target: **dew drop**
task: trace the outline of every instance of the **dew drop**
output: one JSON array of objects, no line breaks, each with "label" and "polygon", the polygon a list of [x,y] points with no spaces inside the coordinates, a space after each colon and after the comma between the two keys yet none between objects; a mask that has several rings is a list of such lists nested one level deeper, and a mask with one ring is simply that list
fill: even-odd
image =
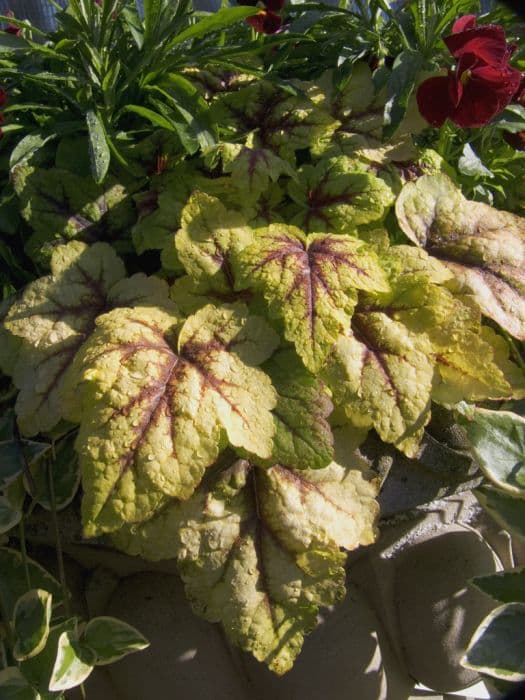
[{"label": "dew drop", "polygon": [[150,454],[147,455],[147,460],[149,461],[153,461],[155,457],[154,456],[154,455],[150,453]]}]

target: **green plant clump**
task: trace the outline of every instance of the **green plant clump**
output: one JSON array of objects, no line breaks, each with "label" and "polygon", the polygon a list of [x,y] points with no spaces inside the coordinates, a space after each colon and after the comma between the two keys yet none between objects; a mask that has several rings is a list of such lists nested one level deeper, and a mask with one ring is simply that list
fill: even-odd
[{"label": "green plant clump", "polygon": [[[108,18],[114,3],[104,1],[92,25],[145,45],[161,29],[170,35],[166,50],[124,76],[125,64],[110,53],[101,63],[102,99],[122,79],[139,107],[122,106],[118,100],[86,111],[85,137],[92,146],[92,162],[84,167],[84,139],[58,131],[34,150],[25,136],[11,151],[9,206],[19,213],[24,258],[38,276],[3,302],[0,353],[9,402],[16,392],[16,424],[0,447],[11,455],[9,473],[2,472],[0,512],[6,531],[20,521],[26,494],[46,508],[66,507],[75,496],[80,478],[83,535],[150,560],[175,558],[194,612],[222,626],[228,638],[281,675],[290,669],[321,608],[344,597],[346,552],[375,541],[378,531],[378,495],[384,475],[371,470],[358,448],[374,433],[387,448],[417,461],[434,406],[453,417],[457,405],[525,399],[525,377],[522,342],[525,338],[525,218],[473,199],[460,171],[439,154],[408,90],[406,109],[393,130],[385,121],[390,90],[368,63],[352,55],[345,77],[333,66],[311,80],[282,78],[251,52],[242,69],[223,65],[191,39],[227,25],[210,26],[220,13],[183,28],[154,19],[151,1],[143,23],[127,11],[114,29]],[[97,664],[96,628],[108,623],[95,619],[82,628],[68,620],[48,629],[52,597],[39,585],[17,601],[14,615],[27,605],[35,624],[17,640],[15,660],[40,653],[48,635],[59,642],[49,690],[64,690],[60,656],[66,643],[75,647],[77,664]],[[194,108],[184,128],[165,112],[177,89],[192,97]],[[41,60],[58,61],[72,50],[85,68],[84,46],[58,43],[34,48]],[[80,31],[82,2],[76,0],[62,18],[62,30]],[[150,120],[156,129],[133,127],[121,141],[124,112]],[[478,643],[467,653],[468,664],[491,671]],[[37,683],[23,668],[8,671],[9,683]],[[169,52],[176,46],[191,48],[183,71],[171,77],[181,54]],[[72,110],[85,111],[78,86],[67,83],[61,94],[79,91]],[[195,121],[205,113],[213,138],[205,140]],[[501,498],[523,498],[523,482],[513,484]],[[523,599],[502,611],[507,616],[523,615]],[[491,500],[500,491],[482,486],[479,499]],[[55,493],[50,504],[45,474]],[[93,145],[102,131],[103,151]],[[4,64],[0,76],[17,70]],[[185,4],[174,15],[182,21]]]}]

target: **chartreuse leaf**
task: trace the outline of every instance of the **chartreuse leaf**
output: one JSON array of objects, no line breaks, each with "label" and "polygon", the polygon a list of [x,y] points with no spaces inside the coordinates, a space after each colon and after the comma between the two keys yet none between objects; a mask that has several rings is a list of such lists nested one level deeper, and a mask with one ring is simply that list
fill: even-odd
[{"label": "chartreuse leaf", "polygon": [[136,200],[139,217],[132,230],[132,238],[135,249],[139,255],[148,250],[161,250],[173,241],[173,237],[179,227],[181,213],[192,187],[190,169],[182,165],[175,171],[170,171],[164,175],[161,182],[154,183],[151,190],[137,196]]},{"label": "chartreuse leaf", "polygon": [[[0,578],[0,598],[2,611],[11,619],[17,601],[28,589],[24,562],[21,553],[12,549],[0,547],[0,570],[2,574]],[[60,585],[41,565],[30,559],[26,559],[28,573],[31,586],[47,591],[52,595],[55,605],[59,604],[63,599]]]},{"label": "chartreuse leaf", "polygon": [[359,171],[349,157],[341,156],[336,158],[320,160],[316,165],[304,165],[298,170],[298,181],[289,180],[288,193],[294,202],[289,208],[290,223],[298,226],[308,232],[326,231],[336,233],[354,233],[358,226],[379,222],[383,219],[394,200],[394,195],[384,181],[368,172]]},{"label": "chartreuse leaf", "polygon": [[48,591],[40,589],[32,589],[20,597],[16,603],[13,614],[13,626],[16,642],[13,651],[14,658],[20,661],[36,656],[45,646],[49,633],[52,609],[52,596]]},{"label": "chartreuse leaf", "polygon": [[264,366],[264,370],[268,373],[277,392],[277,404],[273,412],[275,424],[275,434],[271,460],[271,464],[284,464],[296,469],[313,469],[327,466],[332,461],[334,452],[332,431],[327,419],[333,408],[325,387],[319,379],[306,370],[292,350],[285,350],[275,354]]},{"label": "chartreuse leaf", "polygon": [[26,246],[28,254],[39,262],[48,263],[54,246],[74,238],[89,242],[102,238],[111,239],[116,237],[134,221],[134,211],[125,187],[118,183],[107,182],[104,186],[96,184],[92,178],[79,176],[69,170],[36,168],[26,165],[17,165],[12,172],[13,185],[20,201],[20,210],[22,215],[34,231]]},{"label": "chartreuse leaf", "polygon": [[509,411],[500,411],[471,407],[460,408],[458,415],[458,421],[463,427],[471,444],[471,448],[478,462],[486,476],[497,486],[510,494],[518,495],[525,498],[525,418]]},{"label": "chartreuse leaf", "polygon": [[262,318],[249,316],[243,305],[216,307],[209,305],[190,317],[178,332],[179,321],[170,308],[117,309],[100,317],[95,331],[77,357],[76,366],[82,397],[83,417],[77,442],[81,465],[84,493],[82,508],[85,533],[89,536],[119,528],[123,523],[145,520],[169,497],[188,498],[199,483],[205,469],[214,462],[227,439],[231,444],[265,459],[271,456],[274,428],[271,411],[277,400],[269,378],[255,366],[267,359],[277,345],[277,338]]},{"label": "chartreuse leaf", "polygon": [[331,358],[324,372],[324,376],[333,393],[335,402],[343,407],[351,422],[358,425],[374,427],[383,441],[393,444],[409,456],[413,456],[421,439],[424,427],[430,417],[430,405],[434,374],[434,362],[421,350],[404,325],[392,319],[383,312],[363,309],[354,313],[350,330],[336,342]]},{"label": "chartreuse leaf", "polygon": [[489,486],[481,486],[474,492],[480,503],[485,510],[506,530],[510,531],[512,534],[525,539],[525,499],[514,495],[511,495],[505,491]]},{"label": "chartreuse leaf", "polygon": [[467,650],[461,661],[466,667],[500,679],[515,682],[525,680],[525,603],[516,602],[501,606],[492,611],[483,621],[474,634]]},{"label": "chartreuse leaf", "polygon": [[82,645],[90,649],[95,655],[95,665],[104,665],[112,663],[133,652],[145,649],[149,646],[148,642],[135,628],[124,622],[115,618],[104,616],[91,619],[87,624],[82,635]]},{"label": "chartreuse leaf", "polygon": [[248,651],[279,675],[290,669],[301,648],[305,635],[315,627],[319,606],[333,604],[344,597],[344,554],[339,547],[350,550],[374,540],[377,484],[352,463],[345,466],[334,463],[323,469],[295,471],[283,466],[259,469],[243,459],[224,470],[186,502],[174,502],[147,523],[132,530],[124,529],[113,536],[115,544],[126,551],[152,559],[176,557],[194,611],[210,621],[221,623],[230,641]]},{"label": "chartreuse leaf", "polygon": [[373,152],[381,151],[383,161],[406,161],[415,157],[416,152],[410,136],[424,127],[424,122],[410,103],[405,118],[399,125],[396,132],[387,142],[383,142],[382,135],[385,106],[387,96],[385,91],[377,91],[374,83],[372,71],[366,62],[358,62],[353,65],[350,77],[336,85],[332,73],[325,74],[321,80],[321,86],[324,97],[322,104],[340,124],[330,139],[321,139],[313,144],[314,155],[326,157],[337,155],[356,155],[369,159]]},{"label": "chartreuse leaf", "polygon": [[244,205],[250,202],[256,202],[268,189],[271,183],[276,183],[281,176],[285,175],[292,178],[296,177],[295,171],[289,162],[279,157],[271,150],[264,148],[252,148],[241,144],[221,143],[212,151],[213,155],[221,155],[223,172],[231,175],[232,182],[235,186]]},{"label": "chartreuse leaf", "polygon": [[219,199],[201,192],[196,192],[190,198],[182,213],[181,226],[175,238],[175,244],[179,258],[187,273],[198,283],[204,283],[208,289],[221,293],[232,294],[234,287],[234,280],[231,260],[232,256],[239,252],[253,240],[253,232],[240,214],[226,209]]},{"label": "chartreuse leaf", "polygon": [[0,693],[3,700],[41,700],[41,696],[36,689],[29,684],[20,671],[18,667],[14,666],[0,670]]},{"label": "chartreuse leaf", "polygon": [[235,269],[242,286],[261,291],[268,303],[271,316],[283,320],[285,337],[295,344],[296,350],[309,370],[315,372],[322,366],[334,342],[349,326],[350,318],[357,300],[357,290],[388,291],[388,282],[375,254],[364,242],[349,236],[318,234],[307,237],[297,228],[276,224],[258,232],[256,241],[238,254]]},{"label": "chartreuse leaf", "polygon": [[399,224],[410,239],[446,264],[461,284],[472,293],[482,312],[515,337],[525,341],[525,219],[510,213],[497,210],[486,204],[466,200],[450,179],[444,175],[427,175],[405,185],[396,203],[396,211]]},{"label": "chartreuse leaf", "polygon": [[120,305],[129,305],[167,297],[168,287],[164,282],[138,274],[126,280],[123,263],[109,244],[97,243],[90,247],[77,241],[56,248],[51,259],[51,275],[37,280],[26,287],[20,299],[11,306],[4,323],[5,327],[10,333],[24,341],[19,351],[19,357],[14,369],[13,380],[19,390],[16,406],[18,422],[23,433],[30,435],[51,430],[61,418],[74,418],[74,405],[67,407],[64,392],[68,380],[71,364],[78,350],[93,329],[96,317],[104,310]]},{"label": "chartreuse leaf", "polygon": [[479,589],[496,600],[505,603],[520,602],[525,604],[525,566],[511,570],[503,571],[492,575],[473,578],[471,582]]},{"label": "chartreuse leaf", "polygon": [[220,95],[213,104],[211,109],[215,122],[238,137],[239,132],[247,134],[250,138],[250,147],[268,149],[273,151],[282,158],[294,161],[294,152],[299,149],[309,148],[316,141],[330,137],[338,125],[337,121],[326,111],[307,98],[292,95],[278,86],[266,81],[261,80],[233,92]]}]

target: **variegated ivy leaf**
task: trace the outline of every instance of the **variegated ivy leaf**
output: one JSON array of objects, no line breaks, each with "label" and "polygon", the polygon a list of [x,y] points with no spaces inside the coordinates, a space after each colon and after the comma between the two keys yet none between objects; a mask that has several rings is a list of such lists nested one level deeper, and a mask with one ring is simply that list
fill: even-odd
[{"label": "variegated ivy leaf", "polygon": [[268,189],[271,183],[276,183],[283,174],[292,178],[296,178],[295,171],[289,162],[279,157],[272,151],[265,148],[252,148],[240,144],[222,143],[214,151],[214,155],[221,155],[223,172],[231,175],[232,180],[238,191],[240,202],[245,206],[250,202],[256,202]]},{"label": "variegated ivy leaf", "polygon": [[18,358],[13,368],[13,380],[19,391],[16,406],[19,425],[24,434],[31,435],[50,430],[63,418],[76,420],[74,404],[70,405],[65,401],[64,389],[75,355],[94,327],[96,317],[101,313],[116,306],[130,306],[162,300],[167,301],[168,287],[162,280],[147,277],[140,273],[124,280],[124,264],[107,243],[97,243],[90,247],[83,243],[77,241],[55,248],[51,260],[51,275],[37,280],[26,287],[22,295],[10,308],[3,325],[9,333],[23,341],[18,351]]},{"label": "variegated ivy leaf", "polygon": [[261,80],[235,92],[219,97],[211,108],[215,119],[226,131],[236,135],[245,134],[250,140],[250,146],[271,150],[281,157],[294,162],[296,150],[310,147],[316,141],[330,136],[334,131],[338,123],[328,112],[317,106],[306,97],[295,96],[270,82]]},{"label": "variegated ivy leaf", "polygon": [[379,222],[383,219],[394,200],[394,195],[384,181],[367,172],[358,171],[350,158],[343,156],[321,161],[315,165],[304,165],[299,169],[297,182],[291,180],[288,184],[288,193],[294,203],[289,209],[290,222],[308,232],[355,233],[358,226]]},{"label": "variegated ivy leaf", "polygon": [[174,243],[180,260],[186,271],[195,281],[211,291],[221,294],[232,294],[235,280],[230,258],[253,241],[253,232],[239,213],[227,210],[219,199],[197,191],[190,198],[182,213],[181,220],[181,227],[177,233]]},{"label": "variegated ivy leaf", "polygon": [[275,434],[271,460],[271,464],[285,464],[294,469],[313,469],[325,467],[331,462],[334,456],[334,439],[327,419],[334,408],[324,385],[319,379],[306,370],[293,350],[285,350],[275,354],[264,366],[264,370],[268,373],[277,392],[277,404],[273,412],[275,424]]},{"label": "variegated ivy leaf", "polygon": [[240,459],[227,469],[220,471],[187,502],[173,502],[153,519],[132,531],[126,528],[114,535],[114,543],[123,550],[152,560],[176,557],[194,611],[212,622],[220,622],[231,642],[250,652],[279,676],[289,670],[301,649],[304,636],[315,628],[319,606],[336,604],[345,595],[344,554],[339,547],[351,550],[374,541],[378,508],[375,498],[378,486],[358,465],[333,463],[324,469],[296,471],[277,465],[267,469],[255,467]]},{"label": "variegated ivy leaf", "polygon": [[333,393],[335,402],[343,407],[351,422],[356,425],[374,427],[383,441],[393,444],[409,456],[414,456],[423,434],[423,430],[430,417],[430,406],[434,375],[434,362],[418,346],[417,340],[413,339],[405,326],[381,312],[364,310],[354,312],[351,330],[337,341],[331,358],[324,372],[324,376]]},{"label": "variegated ivy leaf", "polygon": [[482,312],[515,337],[525,341],[525,219],[513,214],[497,210],[486,204],[466,200],[450,179],[443,175],[422,177],[405,185],[396,203],[397,218],[402,229],[411,240],[445,263],[464,287],[473,293]]},{"label": "variegated ivy leaf", "polygon": [[283,320],[285,337],[292,342],[307,368],[315,372],[321,367],[334,342],[348,328],[351,315],[357,300],[357,290],[388,291],[388,282],[375,254],[363,241],[347,236],[316,234],[306,237],[298,228],[281,225],[272,225],[259,233],[254,243],[243,250],[237,257],[236,271],[243,286],[261,291],[269,305],[271,316]]},{"label": "variegated ivy leaf", "polygon": [[209,305],[187,319],[178,333],[178,320],[169,309],[149,307],[114,310],[98,318],[96,329],[77,357],[76,368],[80,381],[83,417],[77,441],[84,489],[83,510],[84,529],[87,536],[117,529],[124,523],[148,519],[168,497],[187,498],[199,483],[206,468],[213,463],[227,442],[265,459],[270,457],[275,429],[271,412],[276,402],[276,394],[267,375],[254,366],[266,360],[276,347],[278,339],[261,317],[248,316],[243,304],[219,308]]},{"label": "variegated ivy leaf", "polygon": [[69,171],[57,169],[42,169],[22,164],[15,167],[12,172],[13,185],[20,201],[20,210],[22,215],[34,231],[26,246],[27,253],[36,261],[48,264],[53,248],[74,238],[91,243],[101,239],[114,240],[121,237],[133,223],[135,215],[129,194],[121,184],[108,182],[104,185],[97,185],[92,178],[81,177]]}]

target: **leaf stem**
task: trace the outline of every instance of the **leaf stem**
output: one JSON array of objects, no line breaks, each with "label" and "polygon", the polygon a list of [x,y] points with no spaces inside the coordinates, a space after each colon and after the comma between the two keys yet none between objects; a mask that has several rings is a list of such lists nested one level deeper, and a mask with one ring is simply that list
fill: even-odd
[{"label": "leaf stem", "polygon": [[53,477],[53,466],[56,456],[53,442],[51,446],[52,455],[52,459],[48,460],[48,467],[47,471],[49,495],[55,539],[56,552],[59,578],[62,590],[64,601],[64,609],[67,617],[70,618],[71,612],[69,602],[69,593],[66,582],[63,554],[57,515],[55,493]]},{"label": "leaf stem", "polygon": [[31,581],[29,572],[25,533],[24,515],[19,522],[19,531],[20,547],[24,569],[25,578],[28,590],[32,589],[31,588]]}]

